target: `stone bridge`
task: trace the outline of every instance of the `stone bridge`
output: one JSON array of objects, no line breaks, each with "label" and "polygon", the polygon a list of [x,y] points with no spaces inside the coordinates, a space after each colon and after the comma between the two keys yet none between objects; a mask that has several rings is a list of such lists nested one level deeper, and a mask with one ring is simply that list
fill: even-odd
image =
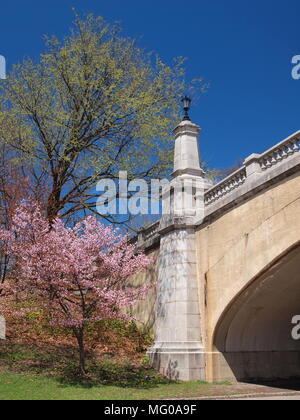
[{"label": "stone bridge", "polygon": [[[269,379],[300,377],[300,342],[292,339],[292,318],[300,312],[300,130],[262,154],[254,154],[247,158],[241,168],[216,185],[210,186],[199,164],[198,140],[199,128],[186,118],[175,130],[175,165],[171,184],[175,186],[186,181],[198,186],[193,189],[194,209],[190,205],[180,214],[174,211],[138,234],[136,241],[138,246],[154,257],[155,263],[149,272],[134,281],[140,282],[157,281],[156,292],[135,309],[146,323],[154,328],[155,342],[148,353],[154,366],[168,376],[184,380],[231,381],[236,379],[255,381]],[[173,195],[173,202],[177,200],[176,191]]]}]

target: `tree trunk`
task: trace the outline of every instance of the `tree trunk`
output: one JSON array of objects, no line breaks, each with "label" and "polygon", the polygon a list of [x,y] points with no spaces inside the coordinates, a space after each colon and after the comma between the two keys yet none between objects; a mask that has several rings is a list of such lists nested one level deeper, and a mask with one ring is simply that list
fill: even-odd
[{"label": "tree trunk", "polygon": [[85,363],[85,355],[84,336],[84,330],[82,327],[82,329],[75,331],[77,332],[74,331],[78,344],[79,356],[79,372],[81,375],[85,375],[87,373]]},{"label": "tree trunk", "polygon": [[[47,206],[47,217],[50,223],[51,226],[53,224],[52,223],[57,216],[59,211],[60,203],[61,188],[57,187],[59,186],[54,185],[51,193],[49,196]],[[58,181],[54,181],[54,184],[57,182]]]}]

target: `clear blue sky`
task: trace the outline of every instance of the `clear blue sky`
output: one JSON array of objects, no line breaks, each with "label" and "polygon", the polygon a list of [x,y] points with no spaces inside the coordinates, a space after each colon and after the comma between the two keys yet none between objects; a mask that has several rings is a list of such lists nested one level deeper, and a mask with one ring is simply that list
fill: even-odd
[{"label": "clear blue sky", "polygon": [[204,159],[213,167],[227,167],[254,152],[261,152],[300,128],[300,82],[291,78],[291,58],[295,55],[300,55],[300,38],[299,34],[300,0],[190,0],[54,0],[47,2],[32,0],[11,0],[0,4],[0,53],[6,57],[9,66],[27,56],[37,57],[43,50],[43,34],[55,34],[60,37],[68,31],[73,18],[71,8],[75,7],[79,13],[93,12],[112,22],[120,19],[126,35],[133,37],[142,37],[141,44],[148,49],[156,51],[167,63],[174,56],[188,56],[187,69],[189,78],[204,77],[211,86],[208,92],[191,111],[192,119],[203,128],[201,139],[201,152]]}]

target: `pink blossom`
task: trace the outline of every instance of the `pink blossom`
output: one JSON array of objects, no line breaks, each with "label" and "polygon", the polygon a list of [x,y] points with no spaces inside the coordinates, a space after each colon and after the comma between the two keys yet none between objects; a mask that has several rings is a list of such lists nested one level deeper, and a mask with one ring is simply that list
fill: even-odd
[{"label": "pink blossom", "polygon": [[[124,309],[133,305],[136,301],[144,298],[150,287],[131,287],[128,281],[131,276],[146,269],[152,261],[142,253],[136,254],[133,246],[128,245],[128,238],[120,235],[111,226],[107,227],[97,221],[96,217],[90,216],[80,222],[73,228],[66,227],[61,219],[56,219],[50,229],[49,222],[43,217],[39,206],[30,204],[24,202],[15,213],[10,231],[0,230],[0,241],[5,241],[8,254],[13,257],[16,265],[16,281],[7,283],[4,292],[5,296],[13,298],[18,295],[18,301],[24,306],[23,310],[18,307],[19,315],[24,315],[28,302],[32,305],[45,310],[51,318],[51,322],[57,325],[73,328],[75,336],[80,335],[87,323],[109,318],[124,317]],[[7,307],[2,312],[11,310]]]}]

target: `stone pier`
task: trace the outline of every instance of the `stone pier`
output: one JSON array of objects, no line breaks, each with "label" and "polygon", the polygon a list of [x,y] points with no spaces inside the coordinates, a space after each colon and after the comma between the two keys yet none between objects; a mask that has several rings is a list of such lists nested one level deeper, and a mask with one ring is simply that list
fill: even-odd
[{"label": "stone pier", "polygon": [[158,280],[156,309],[155,340],[154,345],[148,352],[153,365],[159,371],[170,378],[188,381],[200,380],[205,377],[205,363],[200,328],[199,295],[198,291],[195,230],[194,220],[197,216],[198,220],[203,210],[205,181],[204,174],[199,162],[198,139],[200,128],[190,121],[186,120],[181,122],[174,132],[176,137],[175,144],[174,173],[172,177],[171,214],[162,217],[159,228],[159,233],[161,238],[158,268]]}]

